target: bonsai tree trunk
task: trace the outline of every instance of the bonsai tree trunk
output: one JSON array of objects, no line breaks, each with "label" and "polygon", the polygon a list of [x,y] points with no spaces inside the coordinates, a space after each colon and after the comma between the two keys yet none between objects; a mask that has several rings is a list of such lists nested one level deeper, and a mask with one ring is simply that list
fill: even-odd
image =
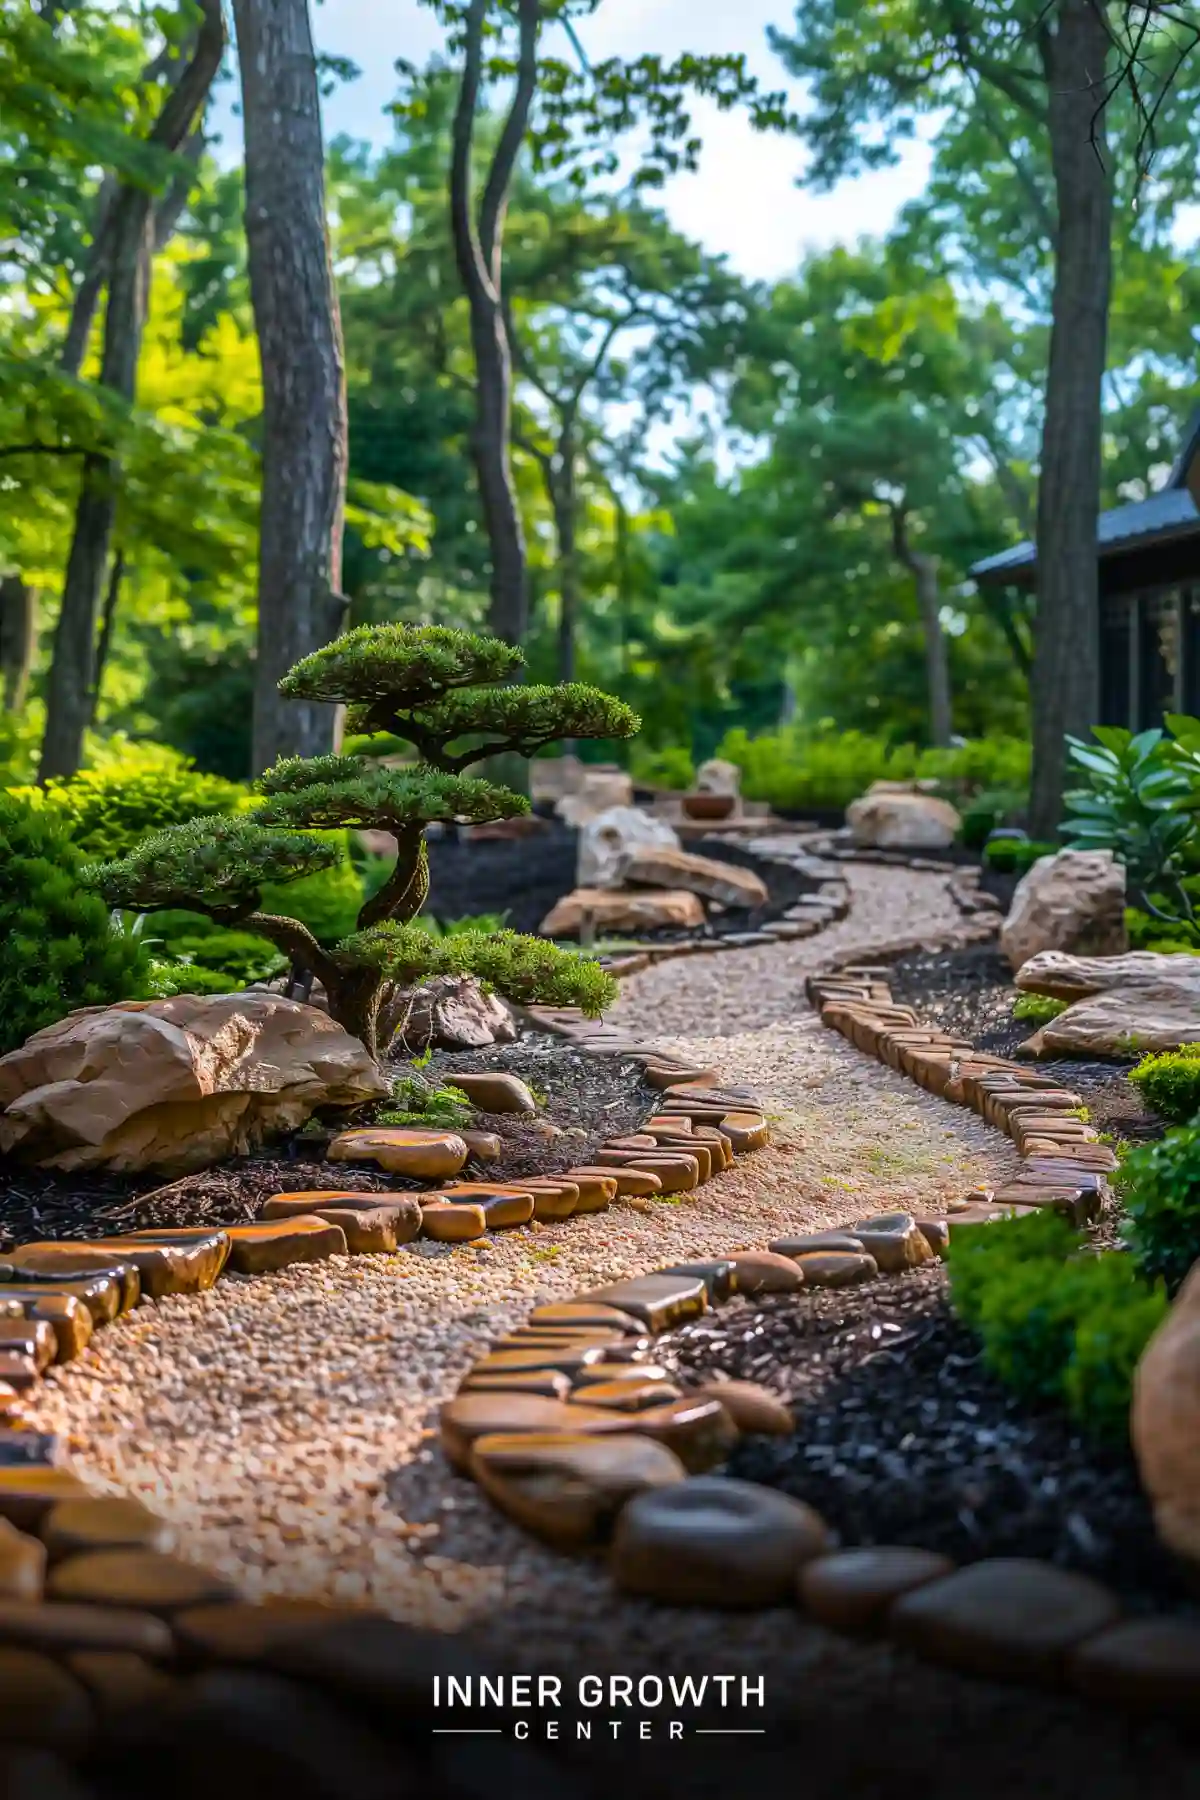
[{"label": "bonsai tree trunk", "polygon": [[[94,690],[97,622],[115,518],[120,472],[115,456],[98,452],[83,457],[79,499],[65,577],[47,691],[47,715],[38,780],[74,774],[79,769]],[[137,365],[145,322],[153,238],[154,195],[149,189],[123,184],[117,191],[107,219],[108,287],[100,384],[125,403],[133,402]],[[225,39],[221,0],[202,0],[203,20],[191,55],[149,133],[149,142],[172,153],[185,142],[205,102],[221,61]]]},{"label": "bonsai tree trunk", "polygon": [[1051,151],[1057,203],[1056,263],[1037,514],[1037,596],[1032,687],[1033,749],[1030,830],[1035,839],[1053,840],[1060,825],[1064,770],[1064,733],[1086,738],[1098,706],[1098,580],[1097,535],[1101,471],[1101,392],[1105,363],[1111,264],[1111,186],[1105,157],[1103,95],[1110,44],[1103,9],[1092,0],[1059,0],[1052,31],[1045,22],[1038,33],[1047,79]]},{"label": "bonsai tree trunk", "polygon": [[464,61],[454,118],[449,193],[452,237],[459,276],[468,301],[475,378],[475,418],[470,439],[491,556],[489,631],[509,643],[520,644],[528,626],[528,595],[525,543],[511,469],[512,358],[501,295],[503,222],[512,175],[528,121],[537,78],[536,52],[542,0],[518,0],[520,37],[515,93],[488,174],[476,224],[472,195],[471,170],[474,124],[481,97],[483,37],[489,0],[470,0],[464,23]]},{"label": "bonsai tree trunk", "polygon": [[334,745],[336,722],[332,706],[282,700],[277,683],[292,665],[336,636],[344,623],[345,602],[341,594],[341,546],[348,450],[343,346],[325,214],[324,160],[316,63],[306,0],[234,0],[245,129],[246,227],[250,283],[263,377],[262,476],[257,640],[252,759],[257,774],[284,755],[320,755]]},{"label": "bonsai tree trunk", "polygon": [[947,648],[940,615],[941,600],[938,579],[938,562],[936,557],[913,549],[908,536],[906,512],[901,505],[892,508],[893,543],[897,558],[913,573],[921,616],[925,653],[931,741],[936,746],[949,746],[952,733],[952,709]]}]

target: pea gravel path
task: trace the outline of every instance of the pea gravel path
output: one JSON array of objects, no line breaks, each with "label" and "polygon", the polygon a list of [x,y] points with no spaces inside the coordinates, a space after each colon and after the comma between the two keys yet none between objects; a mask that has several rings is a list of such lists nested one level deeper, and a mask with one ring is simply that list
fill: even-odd
[{"label": "pea gravel path", "polygon": [[[940,1103],[822,1029],[802,998],[804,976],[838,956],[902,938],[937,940],[961,922],[940,875],[853,867],[851,917],[812,940],[668,962],[627,984],[615,1017],[761,1091],[775,1122],[775,1142],[687,1199],[498,1235],[487,1250],[422,1244],[390,1257],[342,1259],[265,1278],[225,1278],[208,1294],[145,1305],[104,1332],[84,1357],[47,1378],[39,1423],[66,1434],[80,1468],[99,1487],[135,1492],[176,1524],[182,1552],[260,1592],[315,1594],[372,1603],[419,1624],[472,1630],[479,1642],[543,1667],[670,1671],[696,1667],[719,1645],[721,1667],[809,1687],[818,1673],[830,1723],[871,1696],[921,1726],[901,1761],[966,1729],[988,1695],[999,1742],[1019,1744],[1022,1721],[1049,1752],[1087,1716],[1097,1797],[1131,1793],[1136,1759],[1110,1726],[1062,1701],[1044,1702],[920,1669],[885,1648],[846,1644],[790,1613],[735,1615],[669,1610],[615,1598],[600,1565],[553,1556],[493,1512],[468,1482],[449,1475],[435,1445],[436,1408],[487,1341],[536,1302],[673,1259],[763,1243],[787,1227],[830,1225],[899,1206],[927,1209],[977,1183],[1002,1181],[1015,1165],[1013,1147],[971,1114]],[[1046,1796],[1080,1791],[1045,1781]],[[1074,1756],[1070,1780],[1086,1779]]]}]

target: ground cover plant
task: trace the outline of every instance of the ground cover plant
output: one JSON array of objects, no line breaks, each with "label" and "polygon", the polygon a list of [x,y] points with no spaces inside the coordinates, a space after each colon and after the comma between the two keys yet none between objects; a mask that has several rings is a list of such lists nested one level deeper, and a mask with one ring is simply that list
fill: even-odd
[{"label": "ground cover plant", "polygon": [[1140,1272],[1150,1278],[1162,1278],[1173,1293],[1200,1257],[1200,1125],[1193,1121],[1167,1132],[1160,1140],[1135,1147],[1123,1160],[1117,1178],[1126,1214],[1122,1232]]},{"label": "ground cover plant", "polygon": [[[300,701],[347,704],[350,731],[391,733],[413,745],[419,761],[398,769],[364,756],[328,755],[280,760],[258,782],[261,798],[250,813],[178,824],[142,840],[128,856],[93,867],[87,879],[109,906],[144,912],[171,908],[203,913],[224,928],[240,927],[268,940],[325,987],[332,1015],[378,1056],[386,1046],[403,990],[437,974],[471,974],[518,1002],[572,1004],[597,1015],[615,990],[596,962],[507,931],[469,930],[435,936],[416,923],[430,886],[424,828],[432,822],[490,822],[528,812],[529,800],[508,788],[463,773],[469,766],[499,755],[529,756],[563,738],[632,736],[638,718],[622,702],[582,684],[501,686],[520,672],[522,653],[503,642],[445,628],[393,625],[357,628],[299,662],[280,682],[281,693]],[[389,832],[399,846],[391,873],[359,907],[348,931],[324,939],[296,915],[264,910],[266,896],[337,866],[348,830]]]}]

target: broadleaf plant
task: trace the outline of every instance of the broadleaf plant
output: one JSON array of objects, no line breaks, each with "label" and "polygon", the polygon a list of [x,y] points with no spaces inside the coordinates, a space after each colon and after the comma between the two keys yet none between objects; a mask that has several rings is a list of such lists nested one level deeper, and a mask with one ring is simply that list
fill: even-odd
[{"label": "broadleaf plant", "polygon": [[[410,987],[439,974],[468,974],[517,1002],[575,1005],[595,1017],[613,997],[614,982],[594,961],[539,939],[506,931],[461,931],[438,938],[415,922],[430,890],[424,829],[431,823],[491,822],[528,812],[527,799],[502,786],[462,774],[467,766],[503,752],[527,756],[561,738],[632,737],[641,721],[622,701],[583,685],[497,687],[521,668],[522,652],[500,641],[446,628],[397,624],[356,628],[299,662],[279,684],[285,697],[349,705],[351,728],[396,736],[416,747],[419,761],[395,769],[363,755],[284,759],[262,775],[255,810],[234,818],[194,820],[155,834],[122,859],[91,867],[85,879],[113,907],[147,911],[169,908],[204,913],[225,927],[242,926],[279,946],[298,971],[311,972],[324,986],[332,1015],[377,1057],[386,1051]],[[388,832],[398,844],[395,866],[360,909],[354,932],[326,945],[297,919],[260,910],[262,890],[331,866],[338,854],[329,841],[308,834],[334,829]]]},{"label": "broadleaf plant", "polygon": [[[1125,865],[1130,896],[1139,908],[1157,918],[1193,920],[1193,906],[1185,884],[1196,835],[1195,811],[1200,807],[1200,722],[1171,716],[1172,738],[1157,727],[1135,735],[1120,727],[1094,727],[1094,745],[1068,736],[1069,764],[1083,775],[1087,785],[1068,792],[1064,797],[1067,813],[1060,830],[1071,847],[1083,850],[1108,849]],[[1190,725],[1195,735],[1178,729]]]}]

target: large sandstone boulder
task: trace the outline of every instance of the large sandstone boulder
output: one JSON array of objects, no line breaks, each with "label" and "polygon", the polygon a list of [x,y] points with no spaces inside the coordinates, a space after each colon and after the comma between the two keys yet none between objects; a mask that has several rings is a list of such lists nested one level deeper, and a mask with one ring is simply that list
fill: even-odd
[{"label": "large sandstone boulder", "polygon": [[23,1046],[0,1059],[0,1149],[43,1166],[71,1171],[103,1167],[124,1173],[153,1168],[172,1175],[195,1171],[229,1155],[246,1154],[270,1134],[302,1127],[317,1107],[349,1107],[387,1096],[389,1085],[363,1046],[325,1013],[277,994],[257,992],[217,996],[192,996],[79,1010],[31,1037]]},{"label": "large sandstone boulder", "polygon": [[1143,1484],[1153,1504],[1158,1531],[1164,1542],[1179,1555],[1200,1567],[1200,1264],[1195,1265],[1184,1283],[1168,1316],[1147,1345],[1134,1377],[1131,1419],[1131,1434]]},{"label": "large sandstone boulder", "polygon": [[1000,931],[1001,948],[1015,971],[1040,952],[1056,950],[1101,957],[1120,955],[1129,949],[1125,918],[1125,870],[1109,851],[1065,850],[1038,860],[1018,883],[1007,919]]},{"label": "large sandstone boulder", "polygon": [[1045,1025],[1021,1047],[1024,1054],[1035,1057],[1073,1055],[1105,1057],[1164,1050],[1200,1041],[1200,995],[1194,987],[1161,983],[1118,988],[1080,1000]]},{"label": "large sandstone boulder", "polygon": [[652,847],[679,850],[681,841],[670,825],[641,809],[628,804],[613,805],[581,824],[578,847],[576,879],[579,886],[589,888],[619,888],[622,884],[621,863],[636,850]]},{"label": "large sandstone boulder", "polygon": [[667,846],[652,845],[636,848],[622,856],[617,866],[618,877],[628,886],[687,890],[725,907],[753,910],[765,905],[769,896],[766,885],[755,871]]},{"label": "large sandstone boulder", "polygon": [[660,930],[693,930],[703,925],[705,918],[703,907],[695,894],[680,890],[617,891],[594,888],[579,888],[558,901],[542,922],[540,932],[549,937],[579,937],[588,923],[598,932],[638,932]]},{"label": "large sandstone boulder", "polygon": [[631,808],[633,803],[633,789],[631,777],[619,769],[590,768],[583,774],[576,788],[564,794],[555,804],[555,813],[570,826],[579,828],[603,813],[615,807]]},{"label": "large sandstone boulder", "polygon": [[1020,966],[1014,978],[1018,989],[1072,1002],[1094,995],[1118,989],[1170,987],[1189,990],[1200,1005],[1200,955],[1138,951],[1106,957],[1084,957],[1049,949],[1034,956]]},{"label": "large sandstone boulder", "polygon": [[888,783],[878,783],[847,807],[846,817],[853,843],[860,848],[924,850],[949,847],[955,841],[961,822],[958,812],[949,802],[919,791]]}]

